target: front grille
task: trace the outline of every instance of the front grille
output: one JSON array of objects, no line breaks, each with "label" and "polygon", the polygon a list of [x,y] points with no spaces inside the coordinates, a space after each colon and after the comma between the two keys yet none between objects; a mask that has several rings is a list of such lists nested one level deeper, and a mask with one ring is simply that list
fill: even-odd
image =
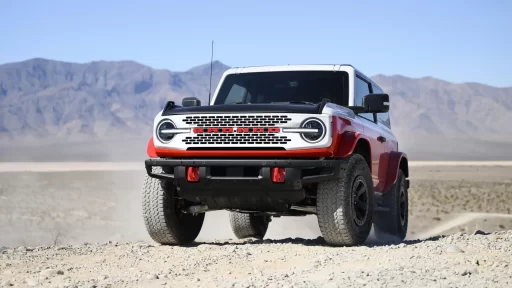
[{"label": "front grille", "polygon": [[273,126],[279,124],[285,124],[292,120],[292,119],[285,115],[232,115],[218,116],[212,115],[210,116],[186,116],[183,120],[183,122],[190,125],[194,125],[198,127],[220,127],[231,126],[235,127],[244,126]]},{"label": "front grille", "polygon": [[256,133],[252,134],[199,134],[194,136],[186,137],[183,140],[184,143],[188,145],[223,144],[232,144],[230,145],[239,144],[286,144],[292,140],[285,136],[277,136],[271,133]]}]

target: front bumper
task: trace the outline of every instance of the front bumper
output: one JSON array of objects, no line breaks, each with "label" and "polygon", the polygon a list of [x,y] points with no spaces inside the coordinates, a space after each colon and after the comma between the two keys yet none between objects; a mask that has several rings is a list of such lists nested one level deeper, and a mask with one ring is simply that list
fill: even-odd
[{"label": "front bumper", "polygon": [[[271,159],[168,159],[154,158],[145,160],[146,171],[149,176],[158,179],[172,181],[178,189],[178,195],[189,201],[206,203],[210,208],[221,209],[242,209],[284,211],[291,205],[298,203],[306,198],[305,185],[340,178],[340,170],[346,167],[346,161],[341,160]],[[271,168],[285,168],[285,181],[280,183],[272,181]],[[199,167],[199,182],[187,182],[186,167]],[[153,167],[162,167],[162,173],[153,172]]]},{"label": "front bumper", "polygon": [[[149,176],[155,178],[173,182],[177,189],[178,196],[189,201],[206,204],[211,209],[239,209],[255,211],[264,211],[287,212],[292,205],[299,204],[307,198],[305,185],[340,178],[340,170],[346,166],[346,162],[342,160],[262,159],[158,159],[145,160],[146,170]],[[280,183],[272,182],[271,167],[285,168],[285,181]],[[187,182],[186,167],[199,167],[199,182]],[[154,172],[152,167],[162,167],[162,173]]]},{"label": "front bumper", "polygon": [[[193,185],[195,189],[200,188],[206,188],[220,184],[252,185],[257,184],[266,186],[271,185],[279,185],[280,189],[285,188],[293,188],[300,189],[303,184],[320,182],[334,179],[339,177],[339,170],[346,167],[346,162],[340,159],[320,160],[284,159],[171,159],[154,158],[145,160],[145,166],[148,176],[163,180],[172,180],[177,186],[189,185]],[[272,183],[270,172],[272,167],[286,168],[286,179],[284,183]],[[185,172],[187,167],[199,167],[200,175],[199,182],[187,182]],[[211,172],[215,169],[224,169],[225,175],[218,176]],[[152,167],[162,167],[163,173],[154,173]],[[253,175],[247,175],[244,170],[250,168]]]}]

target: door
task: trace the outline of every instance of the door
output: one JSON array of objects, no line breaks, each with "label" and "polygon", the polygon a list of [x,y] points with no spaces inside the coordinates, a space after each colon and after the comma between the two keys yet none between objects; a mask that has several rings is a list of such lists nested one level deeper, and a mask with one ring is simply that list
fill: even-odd
[{"label": "door", "polygon": [[[390,141],[394,138],[381,127],[378,125],[376,113],[359,113],[358,116],[362,125],[364,126],[364,133],[368,138],[371,148],[371,165],[372,179],[375,191],[379,192],[385,183],[387,176],[387,165],[389,153],[389,149]],[[361,106],[363,97],[371,93],[372,93],[372,86],[368,81],[358,76],[356,78],[354,105]]]},{"label": "door", "polygon": [[[386,150],[388,150],[385,152],[396,151],[397,151],[397,140],[391,129],[391,123],[390,119],[389,112],[384,112],[386,113],[377,113],[376,115],[377,125],[379,128],[379,130],[384,137],[386,137],[386,143],[388,143]],[[382,89],[375,85],[372,85],[372,93],[376,94],[377,93],[384,93]]]}]

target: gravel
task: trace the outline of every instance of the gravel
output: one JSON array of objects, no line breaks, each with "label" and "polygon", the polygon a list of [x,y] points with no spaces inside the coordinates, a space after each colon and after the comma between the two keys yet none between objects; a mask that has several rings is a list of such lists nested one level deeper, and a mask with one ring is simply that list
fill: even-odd
[{"label": "gravel", "polygon": [[312,239],[292,238],[277,240],[216,241],[196,244],[185,247],[162,246],[149,242],[106,243],[56,247],[44,246],[21,249],[17,247],[7,248],[0,252],[0,284],[7,287],[202,287],[367,287],[375,286],[396,287],[512,287],[512,267],[509,263],[512,255],[512,230],[489,233],[465,234],[461,233],[419,241],[408,241],[395,245],[367,245],[356,247],[330,247],[325,245],[322,238]]},{"label": "gravel", "polygon": [[[512,219],[490,217],[454,228],[443,233],[452,235],[423,241],[409,241],[396,245],[377,245],[370,242],[363,246],[350,248],[325,247],[323,239],[281,238],[290,237],[314,238],[319,235],[316,219],[300,218],[294,219],[278,218],[271,223],[267,238],[262,241],[223,241],[213,240],[233,237],[226,218],[208,214],[199,242],[188,247],[161,246],[149,241],[140,216],[140,173],[130,172],[109,173],[103,172],[71,173],[0,173],[0,287],[273,287],[512,287],[512,244]],[[409,238],[413,239],[428,230],[450,220],[454,213],[476,212],[511,213],[512,201],[512,168],[487,167],[459,168],[412,168],[411,173]],[[490,233],[497,230],[511,230]]]}]

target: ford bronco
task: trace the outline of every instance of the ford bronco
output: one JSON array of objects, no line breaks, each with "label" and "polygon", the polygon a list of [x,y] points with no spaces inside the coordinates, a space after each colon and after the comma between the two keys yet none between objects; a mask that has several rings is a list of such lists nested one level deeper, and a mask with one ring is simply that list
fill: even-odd
[{"label": "ford bronco", "polygon": [[257,67],[231,68],[224,73],[209,104],[202,107],[199,99],[192,97],[184,98],[180,106],[170,100],[154,119],[153,134],[147,146],[146,175],[143,193],[143,215],[147,231],[153,240],[164,245],[183,245],[194,241],[201,231],[206,211],[228,210],[231,228],[237,238],[264,238],[272,217],[316,215],[321,233],[327,244],[334,246],[352,246],[362,244],[368,237],[372,227],[377,238],[404,240],[408,225],[408,201],[409,173],[407,155],[399,150],[397,139],[392,132],[389,114],[389,96],[373,81],[351,65],[287,65]]}]

